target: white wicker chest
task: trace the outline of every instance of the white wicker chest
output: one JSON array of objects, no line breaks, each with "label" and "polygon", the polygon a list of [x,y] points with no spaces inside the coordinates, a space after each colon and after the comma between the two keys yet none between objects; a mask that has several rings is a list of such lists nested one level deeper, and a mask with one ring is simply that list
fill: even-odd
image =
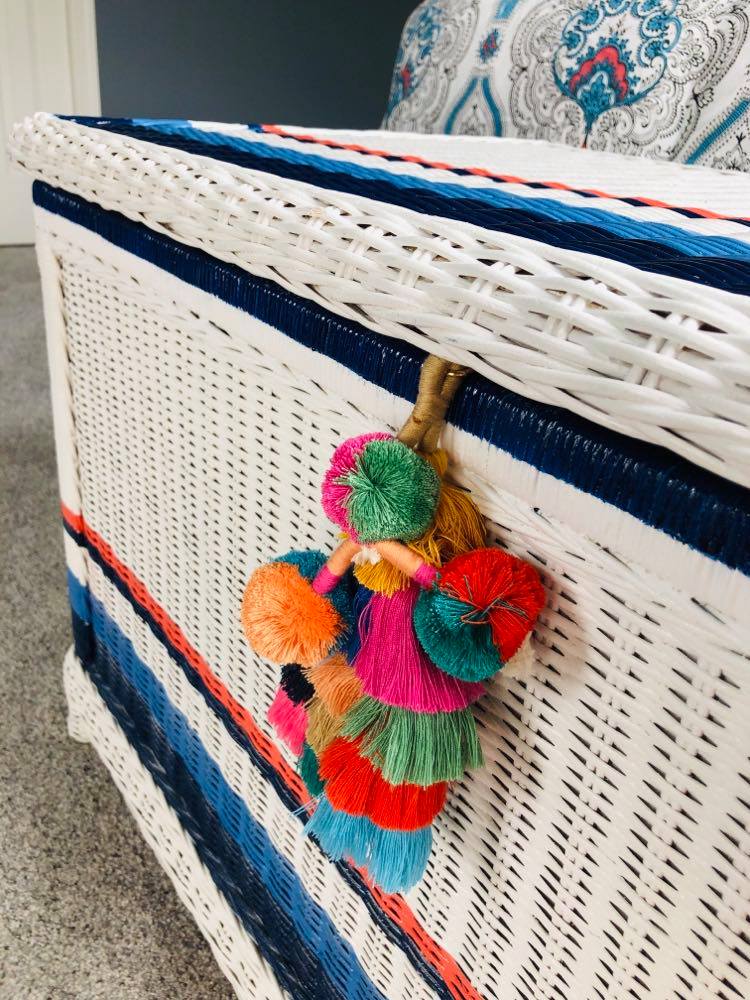
[{"label": "white wicker chest", "polygon": [[[70,120],[40,113],[15,129],[12,155],[33,175],[75,644],[64,661],[72,732],[96,748],[240,997],[450,998],[511,1000],[730,1000],[750,995],[750,292],[750,177],[526,142],[112,119]],[[445,439],[455,480],[472,491],[498,543],[539,568],[549,599],[534,638],[535,668],[527,680],[497,678],[476,710],[487,767],[455,787],[438,822],[427,876],[406,898],[383,894],[347,863],[332,864],[300,831],[305,795],[292,761],[265,722],[276,674],[249,653],[239,626],[239,604],[248,570],[287,548],[329,547],[335,534],[319,508],[320,479],[334,445],[346,436],[398,426],[408,413],[425,351],[456,361],[474,370],[451,408]]]}]

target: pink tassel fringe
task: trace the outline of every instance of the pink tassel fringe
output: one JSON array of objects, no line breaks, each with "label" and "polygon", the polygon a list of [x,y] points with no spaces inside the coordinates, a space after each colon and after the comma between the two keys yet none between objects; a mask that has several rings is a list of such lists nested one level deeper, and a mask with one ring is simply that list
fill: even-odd
[{"label": "pink tassel fringe", "polygon": [[268,721],[272,724],[278,735],[295,755],[301,755],[303,748],[308,721],[308,716],[304,705],[292,702],[280,686],[267,714]]},{"label": "pink tassel fringe", "polygon": [[462,681],[438,670],[421,648],[413,629],[412,613],[421,589],[416,584],[411,585],[389,597],[376,593],[369,601],[360,618],[360,632],[362,643],[353,665],[362,683],[364,692],[383,703],[423,713],[448,712],[465,708],[483,695],[485,689],[482,684]]}]

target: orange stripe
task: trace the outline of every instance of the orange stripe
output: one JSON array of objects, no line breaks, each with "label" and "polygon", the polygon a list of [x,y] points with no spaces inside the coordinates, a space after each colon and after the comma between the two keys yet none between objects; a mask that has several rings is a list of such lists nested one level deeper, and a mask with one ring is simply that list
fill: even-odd
[{"label": "orange stripe", "polygon": [[229,712],[232,718],[249,739],[256,750],[280,774],[301,805],[310,799],[299,775],[294,771],[273,742],[261,731],[248,712],[229,692],[223,684],[213,673],[207,663],[189,642],[182,631],[150,594],[145,586],[135,575],[116,555],[111,547],[81,516],[74,514],[62,503],[62,516],[72,529],[81,534],[94,546],[104,560],[126,584],[137,602],[149,612],[166,634],[173,647],[185,657],[207,688]]},{"label": "orange stripe", "polygon": [[[158,623],[168,637],[170,642],[187,660],[200,677],[205,686],[229,712],[235,722],[248,738],[256,750],[276,771],[302,806],[309,801],[309,795],[300,777],[291,767],[272,740],[261,731],[250,714],[232,695],[211,669],[205,660],[189,642],[183,632],[151,595],[143,583],[117,556],[112,548],[84,519],[61,503],[62,517],[72,530],[83,535],[126,585],[137,601]],[[421,925],[412,911],[400,895],[387,894],[368,883],[368,888],[378,905],[401,930],[414,942],[423,958],[441,976],[455,1000],[483,1000],[453,957],[440,946]],[[357,869],[366,881],[367,875],[362,869]]]},{"label": "orange stripe", "polygon": [[[275,125],[261,125],[264,132],[304,142],[309,142],[337,149],[346,150],[377,157],[392,159],[415,164],[428,168],[450,171],[461,170],[471,175],[484,177],[508,183],[525,185],[538,184],[553,190],[559,190],[577,194],[592,195],[603,199],[623,201],[630,200],[630,196],[622,196],[595,189],[575,188],[561,182],[535,181],[514,176],[494,173],[485,168],[473,167],[461,167],[441,162],[427,160],[416,155],[402,155],[382,150],[368,148],[357,144],[340,143],[330,139],[319,138],[311,134],[292,132]],[[673,211],[687,211],[704,218],[726,221],[750,221],[750,217],[724,215],[710,210],[687,206],[677,206],[664,202],[635,195],[637,201],[648,207],[661,208]]]}]

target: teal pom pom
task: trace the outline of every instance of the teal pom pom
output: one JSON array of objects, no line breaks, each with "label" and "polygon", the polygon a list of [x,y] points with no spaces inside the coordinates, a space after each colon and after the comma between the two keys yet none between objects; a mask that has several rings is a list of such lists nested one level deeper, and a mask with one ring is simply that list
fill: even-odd
[{"label": "teal pom pom", "polygon": [[302,551],[291,551],[284,555],[278,557],[273,560],[275,562],[281,562],[296,566],[302,576],[311,582],[328,559],[321,551],[315,550],[304,550]]},{"label": "teal pom pom", "polygon": [[481,681],[492,675],[514,656],[533,628],[545,601],[545,593],[538,574],[530,564],[502,550],[488,548],[474,550],[455,557],[440,570],[436,586],[420,595],[413,616],[415,631],[425,651],[435,664],[445,672],[466,681]]},{"label": "teal pom pom", "polygon": [[367,543],[396,539],[408,542],[420,537],[432,523],[439,498],[440,481],[431,464],[397,439],[368,441],[357,461],[356,467],[341,479],[341,483],[352,488],[346,503],[349,520],[360,541]]},{"label": "teal pom pom", "polygon": [[420,595],[413,613],[415,633],[424,650],[433,662],[443,671],[462,680],[475,682],[485,680],[497,672],[503,666],[490,628],[484,624],[467,622],[466,617],[472,610],[467,604],[433,587]]}]

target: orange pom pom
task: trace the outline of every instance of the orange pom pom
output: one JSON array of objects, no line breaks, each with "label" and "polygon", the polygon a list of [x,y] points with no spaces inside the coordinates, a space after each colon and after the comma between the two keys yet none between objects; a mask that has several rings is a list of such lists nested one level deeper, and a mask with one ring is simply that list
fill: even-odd
[{"label": "orange pom pom", "polygon": [[274,562],[260,567],[250,577],[243,596],[241,620],[245,634],[250,645],[258,654],[278,664],[296,662],[305,666],[317,663],[328,655],[345,627],[340,616],[327,598],[316,593],[311,584],[292,563]]}]

